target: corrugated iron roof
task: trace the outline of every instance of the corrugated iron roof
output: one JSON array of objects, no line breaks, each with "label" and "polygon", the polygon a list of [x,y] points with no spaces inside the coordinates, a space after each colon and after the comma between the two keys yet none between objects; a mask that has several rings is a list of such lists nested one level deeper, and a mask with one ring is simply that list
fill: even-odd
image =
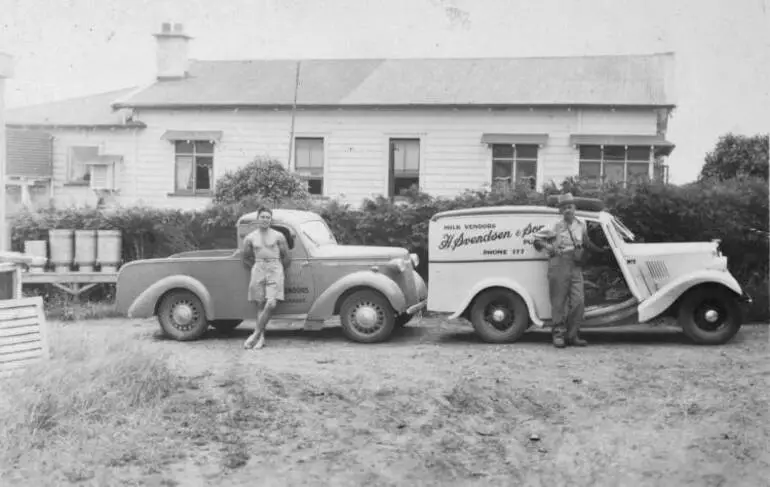
[{"label": "corrugated iron roof", "polygon": [[15,108],[6,108],[6,125],[12,127],[144,127],[142,123],[134,122],[124,123],[122,111],[114,111],[111,106],[113,101],[136,90],[136,88],[128,88],[93,95]]},{"label": "corrugated iron roof", "polygon": [[206,61],[192,61],[187,78],[176,80],[161,80],[118,101],[115,107],[256,106],[292,106],[297,66],[300,65],[300,83],[297,100],[298,106],[506,106],[527,105],[674,106],[673,53],[658,54],[573,57],[460,59],[367,59]]}]

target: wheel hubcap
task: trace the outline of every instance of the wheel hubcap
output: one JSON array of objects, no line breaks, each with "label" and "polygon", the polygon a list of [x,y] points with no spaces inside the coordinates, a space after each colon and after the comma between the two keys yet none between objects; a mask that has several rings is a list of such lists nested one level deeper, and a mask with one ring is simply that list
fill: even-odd
[{"label": "wheel hubcap", "polygon": [[713,309],[709,309],[704,313],[704,317],[706,321],[710,323],[714,323],[718,321],[720,318],[719,312]]},{"label": "wheel hubcap", "polygon": [[492,320],[499,323],[504,321],[506,314],[504,310],[499,309],[495,309],[491,314],[491,316]]},{"label": "wheel hubcap", "polygon": [[382,325],[384,321],[384,313],[382,309],[374,303],[366,302],[360,302],[353,310],[350,315],[351,321],[354,327],[361,332],[369,334],[377,331]]},{"label": "wheel hubcap", "polygon": [[192,330],[195,323],[199,317],[199,312],[192,303],[185,301],[180,301],[173,305],[170,311],[170,315],[172,326],[177,329],[184,332]]},{"label": "wheel hubcap", "polygon": [[512,321],[512,313],[501,303],[493,303],[487,309],[486,316],[486,320],[499,330],[506,330],[510,325]]},{"label": "wheel hubcap", "polygon": [[718,303],[711,300],[704,303],[695,310],[695,320],[696,326],[705,331],[711,332],[715,332],[721,329],[729,320],[727,310]]},{"label": "wheel hubcap", "polygon": [[370,328],[377,324],[377,311],[371,307],[367,306],[362,306],[356,310],[355,314],[355,318],[358,324],[364,327]]}]

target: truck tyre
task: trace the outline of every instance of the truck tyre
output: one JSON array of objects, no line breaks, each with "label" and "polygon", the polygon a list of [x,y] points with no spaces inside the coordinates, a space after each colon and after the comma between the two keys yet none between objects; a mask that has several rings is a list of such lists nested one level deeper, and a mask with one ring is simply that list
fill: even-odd
[{"label": "truck tyre", "polygon": [[217,330],[221,332],[228,332],[233,330],[239,326],[244,320],[232,319],[224,319],[222,320],[214,320],[210,322],[210,325]]},{"label": "truck tyre", "polygon": [[471,321],[476,332],[484,341],[492,343],[503,343],[516,342],[526,331],[529,324],[529,318],[527,306],[523,299],[518,294],[506,289],[497,288],[486,290],[479,294],[473,303],[470,314]]},{"label": "truck tyre", "polygon": [[359,290],[346,297],[340,308],[340,316],[343,332],[348,339],[361,343],[373,343],[385,341],[391,336],[395,326],[395,312],[390,303],[382,294],[373,290]]},{"label": "truck tyre", "polygon": [[729,290],[711,287],[704,287],[688,291],[680,303],[678,311],[678,322],[686,336],[695,343],[705,345],[717,345],[726,343],[736,335],[742,324],[741,310],[736,298]]},{"label": "truck tyre", "polygon": [[165,335],[178,341],[190,341],[199,339],[205,332],[208,326],[203,305],[198,296],[189,290],[178,289],[169,292],[163,297],[159,305],[158,318],[161,328]]}]

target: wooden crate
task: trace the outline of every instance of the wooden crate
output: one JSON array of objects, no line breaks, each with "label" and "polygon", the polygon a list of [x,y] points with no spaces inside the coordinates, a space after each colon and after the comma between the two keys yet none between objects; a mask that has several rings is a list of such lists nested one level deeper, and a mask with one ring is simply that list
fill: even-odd
[{"label": "wooden crate", "polygon": [[0,373],[11,371],[49,358],[50,354],[42,296],[20,299],[0,300]]},{"label": "wooden crate", "polygon": [[0,300],[19,299],[21,296],[21,286],[22,282],[21,275],[21,271],[19,267],[13,263],[0,262]]}]

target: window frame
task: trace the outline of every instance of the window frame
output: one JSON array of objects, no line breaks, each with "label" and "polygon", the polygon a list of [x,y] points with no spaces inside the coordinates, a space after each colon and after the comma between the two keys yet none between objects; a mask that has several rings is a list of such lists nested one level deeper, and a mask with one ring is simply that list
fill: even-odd
[{"label": "window frame", "polygon": [[[387,190],[388,198],[395,199],[400,199],[404,196],[396,193],[397,179],[416,179],[417,187],[419,191],[422,187],[420,173],[421,173],[422,157],[422,138],[415,136],[391,136],[388,140],[388,185]],[[396,170],[395,165],[395,144],[401,142],[416,142],[417,146],[417,166],[416,170],[404,171]],[[412,175],[404,175],[406,174],[414,174]]]},{"label": "window frame", "polygon": [[[611,144],[582,144],[578,146],[578,178],[584,183],[588,180],[581,174],[583,163],[599,164],[599,171],[598,182],[587,184],[589,188],[600,187],[611,183],[606,180],[606,165],[623,164],[623,179],[614,183],[619,183],[626,187],[630,185],[638,184],[638,182],[629,182],[629,165],[646,165],[646,177],[647,181],[652,181],[654,177],[653,167],[655,162],[654,158],[655,154],[655,147],[643,145]],[[648,156],[646,162],[639,159],[629,159],[629,150],[634,148],[645,148],[648,152]],[[611,159],[606,159],[606,148],[610,148],[614,149],[623,148],[623,160]],[[599,159],[589,158],[583,158],[582,151],[585,148],[599,148]]]},{"label": "window frame", "polygon": [[[172,140],[174,156],[174,177],[173,181],[174,189],[173,195],[194,196],[211,196],[214,192],[215,179],[214,170],[216,147],[216,142],[211,140]],[[178,159],[180,157],[192,157],[193,166],[192,170],[193,182],[193,189],[183,189],[178,187],[178,172],[179,174]],[[198,158],[211,158],[211,172],[209,189],[196,189],[197,183]],[[211,144],[211,153],[198,153],[196,145],[199,143]],[[191,144],[193,152],[180,152],[178,149],[179,144],[185,143]]]},{"label": "window frame", "polygon": [[[307,180],[307,188],[310,192],[310,181],[320,181],[321,190],[319,194],[313,193],[309,193],[314,197],[324,197],[326,193],[325,177],[326,161],[326,140],[324,136],[294,136],[293,159],[294,172],[299,173],[305,172],[309,175],[301,175],[302,179]],[[311,166],[303,167],[297,165],[298,145],[299,141],[320,141],[321,155],[321,168],[315,168]]]},{"label": "window frame", "polygon": [[[492,188],[499,187],[503,185],[509,189],[515,187],[518,183],[518,179],[519,163],[530,163],[534,162],[534,178],[531,182],[529,189],[536,190],[538,182],[538,170],[541,145],[536,143],[521,143],[517,144],[493,143],[489,145],[491,153],[491,162],[490,183]],[[511,166],[511,180],[507,183],[498,182],[494,176],[495,163],[509,163]],[[495,157],[495,146],[512,147],[512,154],[510,158],[506,157]],[[535,158],[518,156],[518,146],[525,147],[533,147],[535,150]],[[498,178],[502,180],[508,178]]]},{"label": "window frame", "polygon": [[72,145],[67,147],[67,164],[66,185],[89,185],[91,176],[89,164],[83,163],[84,173],[84,177],[81,179],[74,178],[73,173],[74,151],[77,149],[96,149],[96,155],[98,156],[101,152],[101,145],[82,145],[80,144],[76,145]]}]

